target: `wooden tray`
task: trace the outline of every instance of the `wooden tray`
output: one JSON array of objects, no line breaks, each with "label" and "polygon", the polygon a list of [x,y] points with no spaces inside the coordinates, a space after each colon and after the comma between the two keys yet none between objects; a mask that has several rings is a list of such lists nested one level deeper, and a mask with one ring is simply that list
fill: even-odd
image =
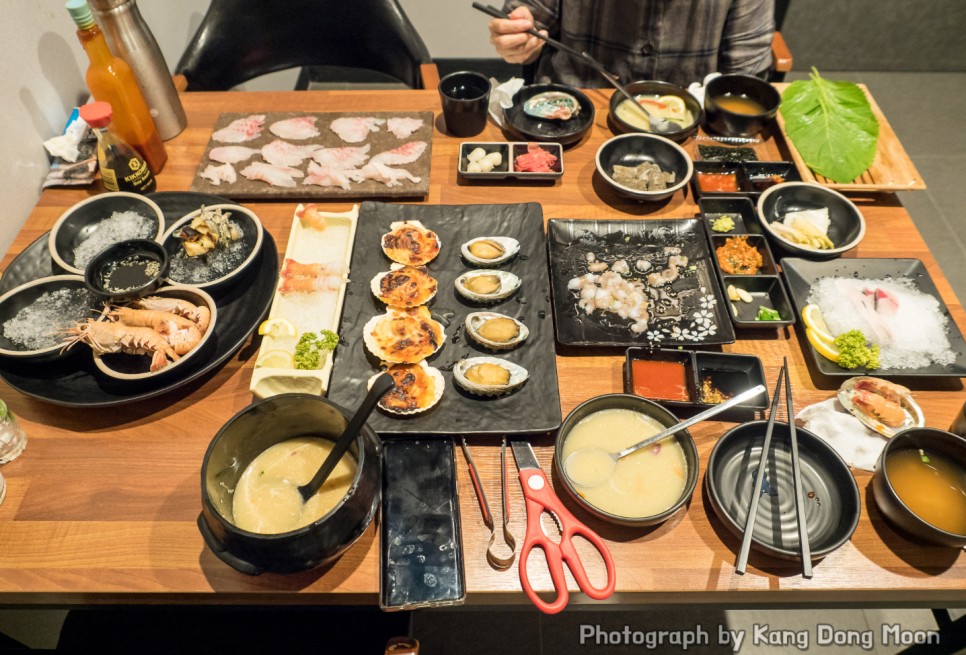
[{"label": "wooden tray", "polygon": [[[780,111],[776,116],[777,124],[793,159],[804,181],[817,183],[827,187],[841,191],[865,191],[888,192],[926,189],[926,184],[907,154],[887,120],[865,85],[859,84],[869,101],[872,110],[879,122],[880,128],[876,155],[872,166],[851,182],[843,183],[834,182],[812,171],[806,164],[785,130],[785,123]],[[774,85],[782,93],[788,85],[784,83]]]},{"label": "wooden tray", "polygon": [[[265,119],[261,134],[253,140],[236,144],[219,142],[209,139],[191,186],[192,191],[216,194],[234,199],[330,199],[424,197],[428,194],[432,148],[433,112],[368,112],[263,112]],[[238,178],[234,183],[214,184],[199,175],[210,164],[221,165],[209,159],[209,152],[216,147],[236,145],[258,149],[277,139],[269,130],[269,126],[276,121],[300,116],[313,116],[318,118],[316,125],[320,132],[318,136],[302,140],[284,139],[298,145],[320,145],[326,148],[370,145],[369,157],[413,141],[424,141],[427,148],[415,162],[393,167],[405,169],[421,180],[417,184],[404,179],[392,187],[378,181],[351,182],[349,189],[302,184],[302,179],[296,179],[296,187],[278,187],[259,180],[249,180],[240,173],[249,163],[265,161],[257,154],[244,161],[233,164]],[[338,117],[362,116],[379,118],[406,117],[422,119],[424,125],[407,138],[399,139],[382,124],[378,132],[371,132],[362,143],[346,143],[328,127]],[[217,131],[237,119],[249,116],[249,113],[221,113],[212,131]],[[305,173],[311,158],[306,158],[297,168]]]}]

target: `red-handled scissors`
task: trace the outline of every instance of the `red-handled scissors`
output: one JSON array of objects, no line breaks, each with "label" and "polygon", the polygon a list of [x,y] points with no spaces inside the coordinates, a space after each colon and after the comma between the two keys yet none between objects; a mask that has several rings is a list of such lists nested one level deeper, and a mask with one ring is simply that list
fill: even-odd
[{"label": "red-handled scissors", "polygon": [[[565,561],[580,589],[588,596],[596,600],[603,600],[614,592],[616,584],[616,574],[613,560],[603,540],[568,511],[554,492],[547,477],[541,469],[530,444],[522,441],[511,442],[512,451],[520,473],[520,478],[526,503],[527,525],[520,561],[520,578],[523,589],[534,604],[542,611],[548,614],[558,613],[567,606],[569,595],[563,565]],[[544,552],[557,596],[553,602],[544,601],[533,589],[528,578],[527,567],[529,556],[535,547],[541,548]],[[590,542],[599,552],[605,564],[607,575],[606,585],[602,588],[593,587],[573,543],[573,536],[581,536]],[[555,519],[560,528],[560,540],[557,544],[547,536],[542,523],[543,512],[549,512]]]}]

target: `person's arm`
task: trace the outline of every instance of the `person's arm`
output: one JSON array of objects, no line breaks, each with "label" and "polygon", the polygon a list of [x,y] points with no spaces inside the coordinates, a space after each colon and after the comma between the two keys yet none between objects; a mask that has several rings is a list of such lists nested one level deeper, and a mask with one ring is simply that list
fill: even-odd
[{"label": "person's arm", "polygon": [[509,63],[528,64],[537,59],[544,45],[543,41],[527,33],[529,29],[535,27],[545,34],[556,28],[558,21],[558,8],[556,0],[532,0],[525,2],[518,0],[509,0],[504,5],[504,11],[509,13],[511,20],[493,19],[489,22],[490,40],[499,56]]},{"label": "person's arm", "polygon": [[773,0],[734,0],[724,27],[719,55],[718,70],[723,73],[740,73],[756,75],[765,72],[771,65],[771,46],[774,30],[774,7]]}]

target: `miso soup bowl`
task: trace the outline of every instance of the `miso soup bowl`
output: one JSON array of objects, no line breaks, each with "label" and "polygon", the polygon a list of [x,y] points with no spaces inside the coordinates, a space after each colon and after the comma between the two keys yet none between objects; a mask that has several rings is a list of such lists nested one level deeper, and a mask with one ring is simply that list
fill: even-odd
[{"label": "miso soup bowl", "polygon": [[966,547],[966,535],[949,532],[933,525],[921,518],[903,502],[892,486],[886,461],[889,455],[903,449],[921,449],[941,453],[966,468],[966,438],[952,433],[933,428],[919,427],[905,430],[892,437],[883,449],[877,464],[872,483],[874,498],[879,510],[891,524],[916,541],[958,548]]},{"label": "miso soup bowl", "polygon": [[367,424],[348,450],[357,460],[357,470],[347,493],[331,511],[314,523],[290,532],[275,534],[258,534],[241,529],[233,523],[232,500],[234,490],[245,469],[262,452],[284,440],[311,435],[334,440],[343,432],[352,412],[316,395],[291,393],[274,396],[254,403],[233,416],[213,438],[205,454],[201,471],[202,511],[198,519],[198,526],[207,545],[217,557],[236,570],[251,575],[267,572],[285,573],[300,571],[322,565],[336,559],[361,537],[373,519],[379,503],[381,483],[381,441]]},{"label": "miso soup bowl", "polygon": [[673,414],[658,403],[637,396],[626,394],[609,394],[590,399],[575,408],[563,421],[556,438],[554,461],[558,479],[562,481],[564,488],[574,501],[592,515],[610,523],[631,527],[646,527],[656,525],[668,519],[684,508],[689,503],[697,482],[699,461],[696,447],[693,439],[686,429],[668,438],[676,439],[684,453],[687,469],[687,477],[682,494],[672,506],[660,513],[644,517],[627,517],[601,510],[583,498],[579,491],[579,487],[568,478],[561,457],[568,437],[575,425],[588,416],[598,411],[610,409],[625,409],[645,414],[668,428],[680,422]]},{"label": "miso soup bowl", "polygon": [[[778,111],[781,101],[780,93],[768,82],[754,76],[738,74],[729,74],[716,77],[708,82],[705,88],[704,107],[706,124],[709,130],[721,135],[735,137],[753,137],[762,131],[774,118]],[[720,106],[718,99],[727,96],[745,96],[758,102],[763,108],[763,112],[751,114],[737,113]]]}]

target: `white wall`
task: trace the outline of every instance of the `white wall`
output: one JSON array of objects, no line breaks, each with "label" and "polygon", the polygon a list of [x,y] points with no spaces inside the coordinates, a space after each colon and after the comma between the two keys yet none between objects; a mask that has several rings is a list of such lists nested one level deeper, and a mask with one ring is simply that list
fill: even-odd
[{"label": "white wall", "polygon": [[[48,165],[42,142],[61,131],[71,109],[87,97],[84,81],[87,59],[74,33],[74,26],[61,0],[0,0],[0,7],[7,19],[0,26],[0,43],[4,44],[5,55],[0,60],[0,79],[4,80],[4,93],[0,95],[0,115],[4,119],[0,134],[0,188],[4,200],[0,223],[0,253],[5,253],[38,199]],[[492,54],[486,30],[487,17],[472,8],[468,0],[402,0],[402,4],[434,57],[486,57]],[[170,68],[175,66],[184,48],[200,23],[208,4],[205,0],[139,0],[138,7],[155,36]],[[294,75],[280,75],[250,88],[267,88],[274,84],[286,89],[294,87]],[[453,24],[464,25],[464,29],[453,29]]]}]

